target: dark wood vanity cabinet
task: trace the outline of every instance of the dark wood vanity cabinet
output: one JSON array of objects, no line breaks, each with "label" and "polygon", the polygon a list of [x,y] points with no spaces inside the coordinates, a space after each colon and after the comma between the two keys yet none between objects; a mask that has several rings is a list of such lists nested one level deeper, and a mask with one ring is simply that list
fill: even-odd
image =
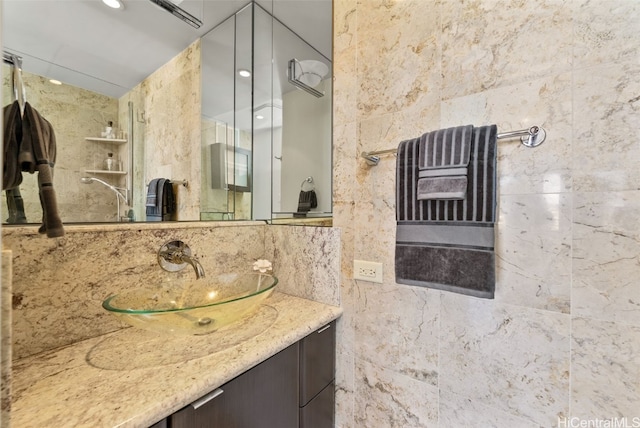
[{"label": "dark wood vanity cabinet", "polygon": [[334,406],[335,340],[335,321],[334,321],[218,388],[195,402],[166,418],[166,428],[326,428],[331,428],[334,424]]}]

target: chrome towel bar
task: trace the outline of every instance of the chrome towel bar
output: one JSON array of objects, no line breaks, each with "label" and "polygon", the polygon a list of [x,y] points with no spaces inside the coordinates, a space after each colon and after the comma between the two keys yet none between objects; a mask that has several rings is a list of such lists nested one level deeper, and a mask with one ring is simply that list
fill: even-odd
[{"label": "chrome towel bar", "polygon": [[[520,137],[521,143],[527,147],[532,148],[537,147],[545,141],[546,137],[546,131],[541,127],[533,126],[526,129],[501,133],[497,134],[497,139],[512,139]],[[377,151],[362,152],[360,156],[364,158],[369,166],[377,166],[380,160],[380,155],[389,154],[394,154],[397,152],[397,148],[389,149]]]}]

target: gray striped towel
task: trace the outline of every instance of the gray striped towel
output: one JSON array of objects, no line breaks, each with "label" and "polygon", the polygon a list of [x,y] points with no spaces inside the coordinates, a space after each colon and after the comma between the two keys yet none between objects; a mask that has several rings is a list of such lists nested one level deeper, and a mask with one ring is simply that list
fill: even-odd
[{"label": "gray striped towel", "polygon": [[397,283],[440,289],[483,298],[494,298],[495,282],[494,225],[496,218],[496,146],[497,126],[473,128],[467,174],[468,186],[463,200],[418,200],[419,161],[422,147],[418,138],[401,142],[398,148],[396,192],[397,223],[395,265]]},{"label": "gray striped towel", "polygon": [[467,191],[467,168],[470,158],[471,139],[473,128],[472,124],[429,132],[420,137],[420,146],[418,166],[419,172],[417,195],[418,200],[442,199],[446,200],[459,199],[464,199]]}]

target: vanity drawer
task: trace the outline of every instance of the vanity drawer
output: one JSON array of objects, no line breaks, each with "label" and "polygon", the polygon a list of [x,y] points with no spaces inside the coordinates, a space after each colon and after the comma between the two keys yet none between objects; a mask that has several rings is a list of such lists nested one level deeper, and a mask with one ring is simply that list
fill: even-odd
[{"label": "vanity drawer", "polygon": [[300,341],[300,407],[304,407],[308,403],[331,383],[332,383],[335,377],[335,332],[336,322],[334,321],[312,333]]},{"label": "vanity drawer", "polygon": [[207,428],[218,427],[222,428],[285,427],[297,428],[299,415],[297,403],[298,383],[298,344],[296,343],[230,381],[206,396],[170,416],[169,428]]},{"label": "vanity drawer", "polygon": [[305,406],[300,409],[299,418],[299,428],[334,428],[335,400],[335,383],[331,382]]}]

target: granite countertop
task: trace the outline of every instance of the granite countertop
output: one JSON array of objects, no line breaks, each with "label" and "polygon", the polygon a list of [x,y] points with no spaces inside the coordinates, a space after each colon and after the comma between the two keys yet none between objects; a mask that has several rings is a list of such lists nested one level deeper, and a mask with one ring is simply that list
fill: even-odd
[{"label": "granite countertop", "polygon": [[205,336],[164,336],[133,328],[129,328],[15,361],[13,365],[11,424],[17,427],[67,426],[72,427],[147,427],[187,405],[340,316],[342,312],[340,308],[276,292],[252,315],[245,320]]}]

